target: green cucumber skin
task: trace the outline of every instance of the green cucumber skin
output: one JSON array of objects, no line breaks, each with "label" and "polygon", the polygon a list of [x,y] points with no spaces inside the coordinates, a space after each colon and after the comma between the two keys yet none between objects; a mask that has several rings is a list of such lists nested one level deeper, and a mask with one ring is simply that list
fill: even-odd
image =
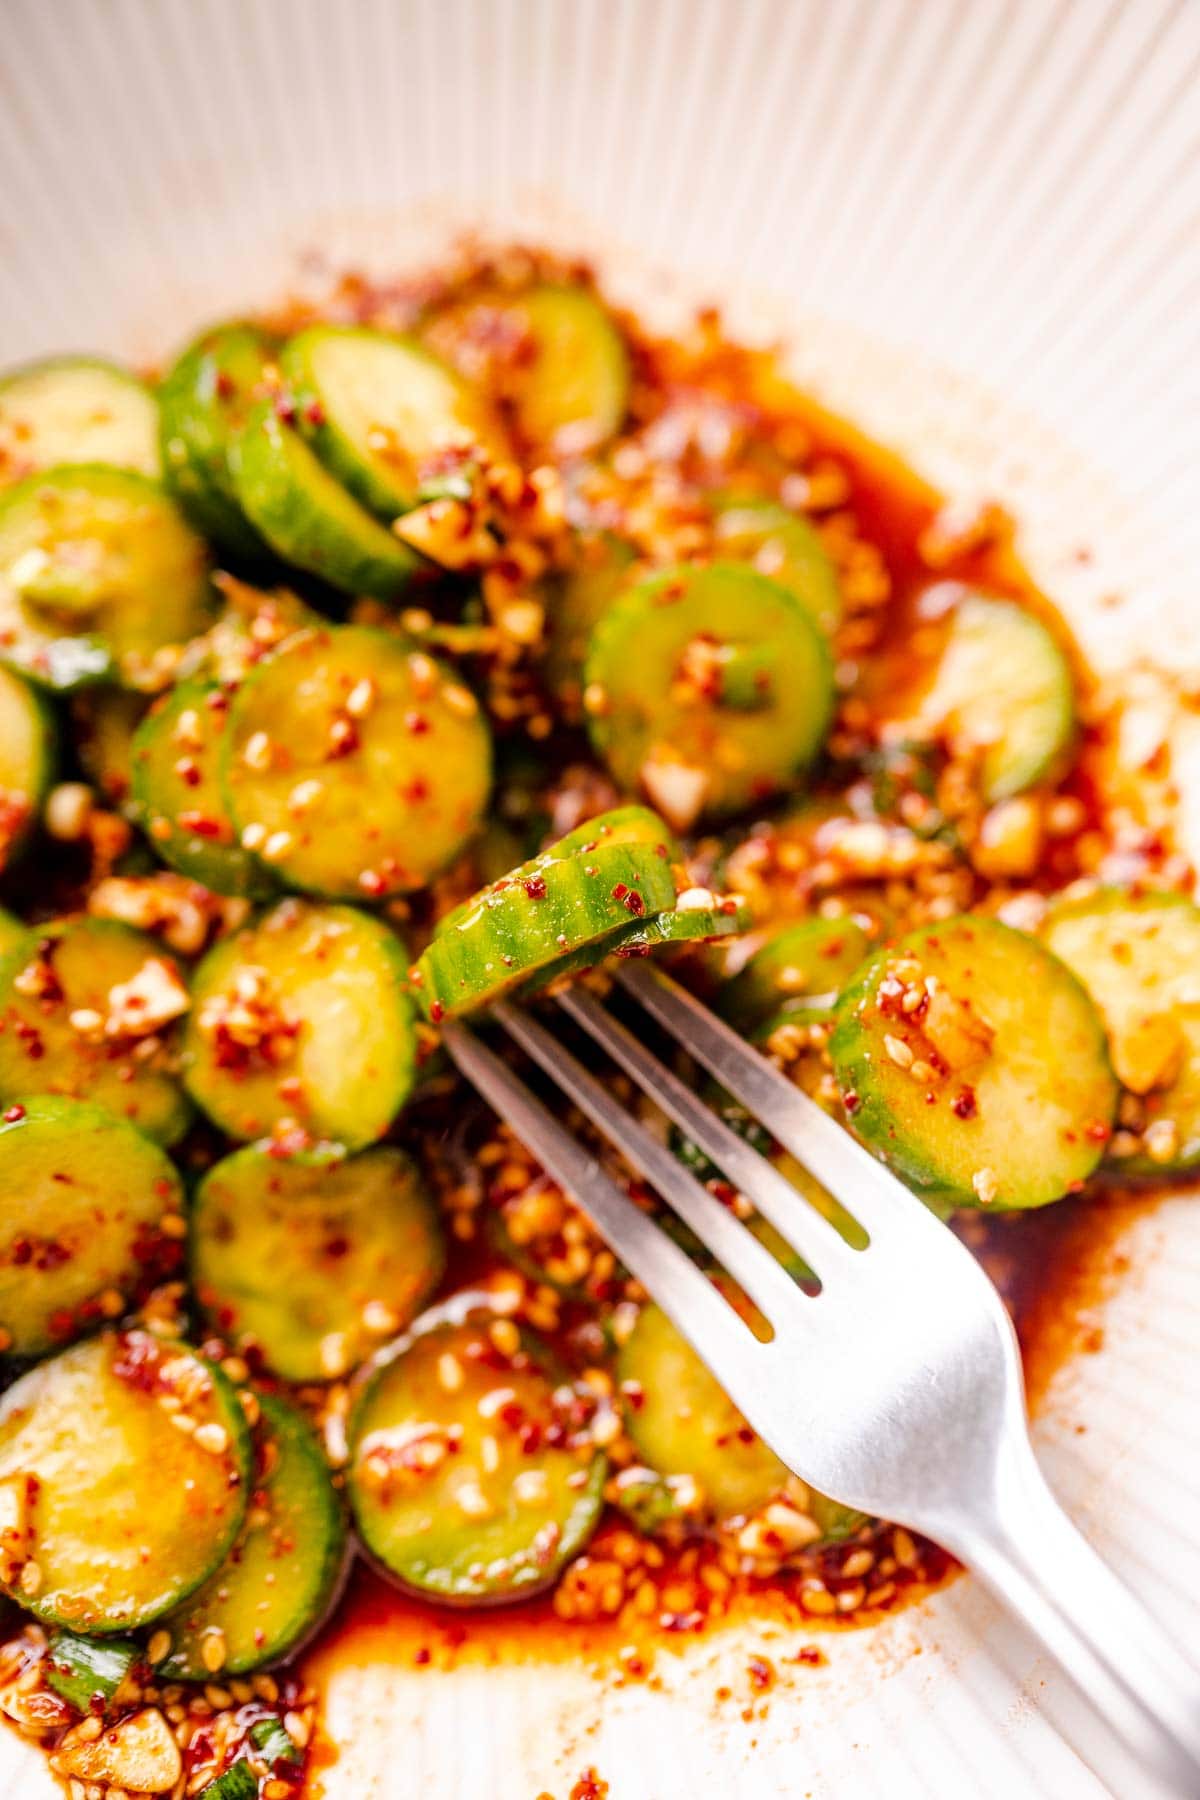
[{"label": "green cucumber skin", "polygon": [[[3,447],[5,415],[12,404],[13,395],[23,384],[76,373],[104,378],[128,400],[136,396],[144,416],[144,440],[134,445],[134,439],[142,435],[131,423],[128,444],[120,455],[104,454],[103,431],[98,442],[93,429],[82,442],[60,447],[48,456],[39,455],[31,472],[66,462],[104,463],[115,468],[127,468],[156,480],[162,475],[155,430],[156,416],[155,401],[150,389],[130,370],[103,358],[70,355],[43,359],[8,371],[0,382],[0,451]],[[34,443],[38,429],[34,426]]]},{"label": "green cucumber skin", "polygon": [[199,1792],[196,1800],[258,1800],[260,1789],[259,1781],[244,1758],[240,1758]]},{"label": "green cucumber skin", "polygon": [[716,1000],[719,1012],[742,1031],[751,1031],[774,1013],[786,1010],[791,1002],[807,1004],[819,994],[837,994],[866,957],[871,947],[866,933],[852,920],[815,918],[781,928],[753,954],[739,972],[723,984]]},{"label": "green cucumber skin", "polygon": [[[30,770],[30,787],[23,792],[30,811],[7,845],[7,858],[11,861],[25,849],[36,826],[41,806],[54,780],[60,754],[60,733],[56,714],[46,694],[16,670],[0,666],[0,683],[6,680],[13,684],[12,697],[14,701],[28,707],[35,744],[33,765]],[[4,940],[0,939],[0,954]]]},{"label": "green cucumber skin", "polygon": [[[229,447],[239,422],[238,413],[246,407],[279,340],[250,322],[236,322],[208,330],[185,349],[162,381],[158,395],[160,415],[160,455],[166,483],[195,527],[230,553],[260,562],[269,553],[265,541],[250,525],[237,499],[229,464]],[[227,397],[221,390],[227,382],[233,390]]]},{"label": "green cucumber skin", "polygon": [[[282,559],[312,573],[345,592],[387,599],[401,595],[420,563],[414,552],[409,551],[334,481],[301,436],[280,418],[273,401],[264,401],[254,408],[231,449],[231,465],[238,500],[251,523]],[[322,500],[330,502],[322,513]]]},{"label": "green cucumber skin", "polygon": [[129,1639],[90,1639],[65,1630],[56,1630],[51,1635],[43,1665],[47,1683],[56,1693],[84,1715],[91,1715],[98,1699],[104,1711],[137,1664],[145,1660],[142,1646]]},{"label": "green cucumber skin", "polygon": [[774,536],[783,547],[786,567],[776,571],[761,570],[793,592],[823,632],[831,636],[841,620],[842,606],[836,570],[815,528],[807,518],[789,511],[781,503],[764,497],[723,494],[714,501],[716,545],[721,556],[740,561],[736,541],[755,536],[761,540],[746,560],[758,569],[757,557]]},{"label": "green cucumber skin", "polygon": [[[222,839],[186,831],[177,824],[180,811],[169,794],[158,791],[156,758],[164,736],[173,732],[183,711],[195,711],[212,742],[204,747],[219,757],[219,739],[228,721],[227,709],[217,717],[207,703],[210,696],[221,694],[218,684],[196,678],[179,684],[161,706],[154,708],[139,724],[131,743],[131,784],[134,815],[146,830],[156,854],[177,872],[220,895],[265,900],[278,894],[279,886],[268,869],[240,845],[212,780],[203,807],[225,829]],[[167,748],[167,759],[173,764],[182,752]],[[169,831],[155,830],[156,822],[169,827]]]}]

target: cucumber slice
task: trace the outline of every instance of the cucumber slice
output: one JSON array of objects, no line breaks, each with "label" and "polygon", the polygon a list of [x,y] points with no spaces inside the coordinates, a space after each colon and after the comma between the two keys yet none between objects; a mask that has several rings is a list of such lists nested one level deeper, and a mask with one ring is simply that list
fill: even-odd
[{"label": "cucumber slice", "polygon": [[548,580],[545,590],[546,636],[543,671],[547,688],[571,718],[582,718],[582,673],[592,631],[625,587],[630,564],[636,559],[632,547],[610,533],[580,543],[580,566]]},{"label": "cucumber slice", "polygon": [[571,1437],[571,1389],[558,1390],[547,1352],[527,1336],[514,1349],[479,1317],[460,1322],[426,1322],[369,1370],[351,1417],[348,1492],[361,1542],[370,1556],[398,1583],[432,1601],[479,1604],[518,1600],[549,1585],[586,1543],[600,1516],[607,1461],[582,1432]]},{"label": "cucumber slice", "polygon": [[253,527],[284,560],[317,576],[345,592],[391,598],[401,594],[418,565],[418,558],[351,496],[325,468],[299,433],[279,418],[274,401],[259,402],[230,447],[230,462],[237,501]]},{"label": "cucumber slice", "polygon": [[[677,830],[686,830],[702,817],[717,818],[762,800],[789,784],[818,754],[830,717],[834,690],[828,645],[789,590],[738,564],[714,563],[705,569],[672,569],[639,584],[616,601],[594,631],[585,668],[585,700],[593,744],[623,788],[644,791]],[[740,694],[727,698],[722,687],[727,662],[735,670],[750,655],[763,655],[759,707],[747,709]]]},{"label": "cucumber slice", "polygon": [[1144,1099],[1149,1132],[1142,1151],[1121,1159],[1121,1169],[1142,1174],[1189,1168],[1200,1164],[1200,910],[1182,895],[1167,892],[1136,895],[1105,889],[1085,899],[1055,905],[1042,928],[1045,941],[1083,983],[1103,1015],[1115,1074],[1128,1090]]},{"label": "cucumber slice", "polygon": [[31,685],[9,669],[0,667],[0,869],[19,851],[32,828],[54,773],[56,733],[54,718],[46,702]]},{"label": "cucumber slice", "polygon": [[[921,1192],[949,1205],[1023,1208],[1044,1205],[1081,1186],[1099,1161],[1116,1107],[1117,1087],[1109,1064],[1102,1022],[1081,983],[1059,959],[1037,941],[992,919],[962,917],[919,929],[872,957],[840,1000],[829,1049],[857,1134]],[[904,1000],[912,994],[916,1010],[904,1012]]]},{"label": "cucumber slice", "polygon": [[[707,903],[680,905],[643,922],[618,929],[594,943],[586,944],[538,972],[524,985],[527,993],[537,992],[550,983],[598,966],[609,956],[624,958],[647,955],[658,949],[702,944],[750,930],[750,911],[742,897],[708,894]],[[681,901],[703,891],[693,890],[680,896]]]},{"label": "cucumber slice", "polygon": [[330,1149],[281,1157],[254,1145],[228,1156],[207,1174],[196,1193],[191,1236],[192,1276],[197,1295],[215,1329],[241,1343],[250,1340],[275,1374],[295,1383],[340,1377],[411,1322],[436,1287],[445,1265],[445,1248],[438,1216],[415,1164],[398,1148],[378,1148],[347,1158]]},{"label": "cucumber slice", "polygon": [[165,1214],[182,1215],[182,1187],[172,1163],[154,1143],[98,1105],[40,1095],[11,1108],[0,1126],[0,1321],[7,1349],[18,1356],[36,1356],[63,1345],[100,1321],[110,1303],[120,1311],[174,1266],[179,1244],[161,1232]]},{"label": "cucumber slice", "polygon": [[323,895],[373,900],[421,886],[457,855],[479,823],[491,786],[491,745],[485,718],[474,697],[449,668],[387,633],[349,625],[299,633],[249,675],[232,702],[222,761],[222,782],[232,817],[244,844],[253,843],[285,884]]},{"label": "cucumber slice", "polygon": [[213,610],[205,547],[161,488],[141,474],[95,465],[69,465],[32,475],[0,495],[0,657],[44,686],[67,690],[114,674],[126,686],[142,688],[158,685],[177,648],[208,626]]},{"label": "cucumber slice", "polygon": [[352,1150],[373,1142],[386,1131],[412,1090],[416,1069],[415,1013],[405,986],[405,960],[400,943],[384,924],[352,908],[285,900],[249,927],[211,949],[197,970],[183,1047],[187,1090],[213,1122],[235,1139],[256,1139],[297,1123],[315,1139],[328,1139]]},{"label": "cucumber slice", "polygon": [[425,328],[428,341],[467,375],[504,394],[526,446],[570,457],[595,449],[619,430],[627,409],[631,375],[627,345],[613,317],[594,293],[583,286],[545,281],[516,294],[490,289],[453,302],[438,312]]},{"label": "cucumber slice", "polygon": [[836,570],[814,525],[774,500],[729,494],[714,499],[714,537],[718,556],[749,563],[760,573],[776,581],[791,591],[823,633],[831,636],[841,621],[842,605]]},{"label": "cucumber slice", "polygon": [[[6,1533],[3,1585],[43,1621],[98,1635],[127,1631],[155,1620],[180,1602],[219,1566],[243,1522],[251,1472],[249,1435],[236,1394],[221,1372],[188,1348],[138,1330],[88,1339],[29,1371],[0,1398],[0,1487],[15,1525]],[[188,1431],[175,1427],[176,1417],[194,1422]]]},{"label": "cucumber slice", "polygon": [[59,1630],[51,1633],[45,1657],[41,1665],[48,1686],[82,1714],[103,1716],[137,1667],[145,1662],[145,1653],[137,1643],[128,1639],[89,1639],[68,1631]]},{"label": "cucumber slice", "polygon": [[264,555],[265,543],[249,524],[237,500],[229,462],[230,445],[262,390],[266,367],[277,349],[278,339],[252,323],[240,321],[213,327],[191,343],[167,373],[159,390],[159,432],[164,479],[195,528],[231,552],[254,558]]},{"label": "cucumber slice", "polygon": [[980,754],[982,791],[988,802],[1012,796],[1052,776],[1067,758],[1075,731],[1074,681],[1068,659],[1046,626],[1022,605],[969,593],[954,609],[932,681],[920,701],[916,722],[923,728],[945,734],[954,752]]},{"label": "cucumber slice", "polygon": [[[783,1490],[790,1472],[751,1429],[716,1380],[658,1306],[643,1307],[633,1329],[618,1353],[616,1373],[619,1389],[626,1397],[625,1426],[644,1463],[665,1477],[689,1475],[700,1487],[705,1510],[719,1521],[755,1512]],[[736,1298],[729,1283],[717,1281],[730,1299]]]},{"label": "cucumber slice", "polygon": [[196,1800],[259,1800],[261,1790],[259,1780],[244,1757],[240,1757],[211,1782],[200,1790]]},{"label": "cucumber slice", "polygon": [[297,425],[323,463],[366,508],[388,522],[417,504],[421,494],[423,469],[447,449],[481,446],[501,460],[506,453],[499,427],[484,396],[420,342],[364,327],[315,325],[287,341],[279,363],[295,404]]},{"label": "cucumber slice", "polygon": [[174,1072],[174,1027],[188,1003],[174,960],[153,937],[113,920],[80,917],[39,928],[33,945],[10,953],[0,965],[0,1105],[39,1092],[93,1101],[162,1144],[174,1143],[186,1128],[191,1113]]},{"label": "cucumber slice", "polygon": [[319,1441],[304,1416],[280,1398],[259,1395],[260,1421],[255,1436],[256,1463],[248,1517],[231,1552],[214,1575],[162,1624],[172,1638],[172,1652],[159,1669],[161,1679],[206,1682],[212,1678],[205,1652],[215,1638],[225,1653],[220,1666],[221,1679],[270,1666],[295,1652],[326,1618],[345,1566],[346,1532],[341,1506]]},{"label": "cucumber slice", "polygon": [[132,746],[134,734],[146,712],[148,703],[145,695],[118,688],[101,686],[82,690],[70,698],[70,720],[73,744],[85,774],[106,804],[125,810],[131,800]]},{"label": "cucumber slice", "polygon": [[836,995],[867,955],[871,944],[863,927],[853,920],[816,917],[783,927],[772,936],[720,990],[717,1004],[722,1015],[740,1030],[749,1032],[793,1003],[820,995]]},{"label": "cucumber slice", "polygon": [[0,380],[0,480],[20,478],[63,463],[93,463],[131,469],[154,479],[160,474],[155,400],[143,383],[125,369],[107,361],[81,357],[47,359],[18,369]]},{"label": "cucumber slice", "polygon": [[131,761],[133,797],[138,817],[158,855],[173,868],[219,894],[266,898],[278,890],[270,871],[241,846],[225,805],[218,777],[218,764],[228,723],[229,698],[219,683],[196,679],[183,682],[154,706],[133,737]]},{"label": "cucumber slice", "polygon": [[420,1006],[434,1022],[482,1007],[544,969],[561,967],[563,960],[596,945],[616,931],[675,907],[676,895],[671,838],[655,815],[641,808],[626,808],[599,817],[478,894],[439,922],[436,934],[411,973]]}]

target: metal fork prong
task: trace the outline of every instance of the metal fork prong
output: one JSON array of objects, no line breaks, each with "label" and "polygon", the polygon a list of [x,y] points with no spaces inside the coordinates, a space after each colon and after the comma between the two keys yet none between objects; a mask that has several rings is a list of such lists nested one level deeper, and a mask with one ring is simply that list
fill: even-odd
[{"label": "metal fork prong", "polygon": [[772,1323],[793,1319],[798,1287],[777,1259],[686,1169],[668,1147],[616,1101],[612,1093],[531,1016],[503,1002],[492,1007],[492,1016],[665,1200]]},{"label": "metal fork prong", "polygon": [[766,1379],[763,1355],[767,1350],[687,1254],[626,1196],[592,1156],[556,1120],[513,1071],[462,1024],[445,1024],[441,1041],[456,1066],[538,1160],[545,1171],[577,1202],[601,1235],[705,1361],[721,1370],[723,1384],[744,1412]]},{"label": "metal fork prong", "polygon": [[573,986],[556,997],[561,1006],[708,1156],[810,1265],[825,1285],[837,1284],[839,1275],[851,1272],[858,1256],[833,1226],[814,1209],[792,1183],[718,1117],[685,1083],[584,989]]},{"label": "metal fork prong", "polygon": [[877,1242],[902,1237],[911,1248],[915,1235],[941,1233],[942,1227],[932,1212],[812,1099],[683,988],[644,959],[630,959],[616,966],[620,984],[726,1088],[820,1181]]}]

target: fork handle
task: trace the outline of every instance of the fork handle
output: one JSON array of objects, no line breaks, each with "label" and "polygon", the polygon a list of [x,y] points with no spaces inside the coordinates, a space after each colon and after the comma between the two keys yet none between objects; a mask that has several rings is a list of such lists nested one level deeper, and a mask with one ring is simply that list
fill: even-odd
[{"label": "fork handle", "polygon": [[1000,1467],[989,1513],[956,1533],[943,1528],[941,1541],[967,1563],[1054,1657],[1097,1713],[1149,1772],[1187,1800],[1200,1796],[1200,1672],[1184,1658],[1142,1605],[1095,1552],[1060,1507],[1042,1475],[1024,1430]]}]

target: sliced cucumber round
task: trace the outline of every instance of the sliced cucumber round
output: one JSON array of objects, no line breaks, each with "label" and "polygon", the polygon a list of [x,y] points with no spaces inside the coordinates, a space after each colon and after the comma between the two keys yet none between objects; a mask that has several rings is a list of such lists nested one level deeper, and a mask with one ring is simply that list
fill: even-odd
[{"label": "sliced cucumber round", "polygon": [[918,1190],[945,1205],[1014,1208],[1041,1206],[1079,1188],[1097,1164],[1107,1140],[1118,1097],[1101,1020],[1080,981],[1045,945],[992,919],[962,917],[921,928],[875,954],[842,996],[829,1048],[855,1131]]},{"label": "sliced cucumber round", "polygon": [[354,499],[324,466],[302,436],[279,417],[274,400],[260,401],[231,445],[230,462],[237,501],[250,523],[282,559],[346,592],[392,599],[403,591],[418,564],[418,558]]},{"label": "sliced cucumber round", "polygon": [[582,718],[582,675],[591,633],[627,584],[628,569],[636,556],[631,546],[612,534],[580,542],[578,567],[549,579],[545,587],[546,635],[543,672],[548,691],[572,719]]},{"label": "sliced cucumber round", "polygon": [[698,1484],[705,1512],[720,1520],[756,1512],[785,1488],[789,1470],[746,1423],[712,1374],[658,1306],[643,1307],[633,1329],[618,1353],[616,1372],[619,1388],[626,1396],[625,1426],[644,1462],[665,1477],[687,1475]]},{"label": "sliced cucumber round", "polygon": [[236,1394],[221,1372],[186,1347],[138,1330],[89,1339],[32,1369],[0,1398],[0,1488],[7,1524],[0,1570],[5,1588],[42,1620],[94,1635],[127,1631],[157,1619],[193,1591],[222,1563],[245,1516],[251,1471],[249,1432]]},{"label": "sliced cucumber round", "polygon": [[402,1586],[432,1600],[480,1605],[521,1599],[551,1584],[565,1564],[582,1549],[599,1519],[607,1462],[585,1433],[571,1431],[571,1390],[559,1391],[548,1353],[526,1336],[513,1348],[478,1316],[461,1323],[431,1322],[427,1321],[369,1371],[351,1417],[348,1491],[361,1542],[373,1559]]},{"label": "sliced cucumber round", "polygon": [[836,569],[813,524],[775,501],[761,497],[726,494],[714,500],[714,537],[718,554],[724,558],[750,563],[756,570],[790,590],[826,636],[833,634],[841,620],[842,605]]},{"label": "sliced cucumber round", "polygon": [[255,1466],[247,1518],[233,1548],[216,1573],[180,1609],[161,1622],[171,1636],[172,1650],[158,1672],[162,1681],[211,1681],[206,1649],[215,1638],[225,1653],[219,1669],[222,1679],[270,1666],[291,1655],[313,1634],[328,1613],[345,1567],[346,1531],[342,1510],[320,1443],[304,1416],[280,1398],[259,1394],[260,1420],[255,1432]]},{"label": "sliced cucumber round", "polygon": [[585,666],[585,699],[592,742],[624,789],[644,792],[677,830],[734,812],[785,788],[810,764],[820,749],[831,714],[833,685],[830,650],[806,611],[787,589],[738,564],[716,563],[706,568],[669,570],[635,586],[614,603],[594,631]]},{"label": "sliced cucumber round", "polygon": [[279,889],[269,870],[242,846],[226,808],[217,770],[228,723],[229,697],[218,683],[197,678],[182,682],[156,704],[134,734],[131,751],[132,792],[137,815],[158,855],[172,868],[220,894],[264,898]]},{"label": "sliced cucumber round", "polygon": [[286,885],[322,895],[373,900],[421,886],[461,850],[481,819],[491,785],[491,739],[479,704],[449,669],[391,634],[349,625],[298,633],[249,675],[231,705],[221,764],[223,789],[243,845],[252,844]]},{"label": "sliced cucumber round", "polygon": [[295,404],[296,422],[322,462],[366,508],[388,522],[418,504],[423,468],[446,449],[480,446],[500,457],[505,452],[499,427],[484,396],[420,342],[364,327],[315,325],[287,341],[279,363]]},{"label": "sliced cucumber round", "polygon": [[676,899],[672,839],[654,813],[632,806],[600,816],[487,888],[439,921],[436,933],[411,975],[420,1006],[434,1022],[482,1007],[541,971],[556,971],[565,959],[596,945],[613,933],[674,908]]},{"label": "sliced cucumber round", "polygon": [[205,546],[160,487],[139,473],[94,465],[54,467],[24,480],[0,495],[0,657],[48,688],[68,689],[112,675],[131,688],[161,685],[163,661],[210,623],[214,611]]},{"label": "sliced cucumber round", "polygon": [[0,380],[0,480],[17,479],[63,463],[95,463],[130,469],[153,478],[159,475],[156,401],[144,384],[124,368],[105,360],[66,356],[38,362],[13,371]]},{"label": "sliced cucumber round", "polygon": [[490,288],[451,302],[431,318],[424,333],[430,343],[472,379],[481,379],[505,397],[524,445],[566,456],[593,451],[620,429],[627,408],[630,382],[629,355],[625,340],[612,315],[590,288],[564,283],[542,282],[519,293]]},{"label": "sliced cucumber round", "polygon": [[229,462],[230,445],[260,393],[267,365],[276,351],[278,339],[251,322],[239,321],[211,328],[191,343],[168,371],[159,390],[160,440],[164,478],[197,529],[229,551],[251,557],[263,555],[264,542],[248,523],[236,497]]},{"label": "sliced cucumber round", "polygon": [[1123,1086],[1144,1100],[1148,1131],[1143,1137],[1144,1150],[1119,1161],[1123,1171],[1143,1173],[1189,1168],[1200,1163],[1200,909],[1182,895],[1164,892],[1137,895],[1105,889],[1084,899],[1056,904],[1044,924],[1043,935],[1051,950],[1077,974],[1100,1010],[1106,1027],[1113,1068]]},{"label": "sliced cucumber round", "polygon": [[1016,794],[1054,775],[1065,763],[1075,732],[1075,688],[1069,661],[1047,626],[1031,612],[1014,602],[968,593],[950,613],[947,635],[931,681],[919,700],[916,718],[922,727],[944,734],[954,750],[980,756],[983,797],[993,802]]},{"label": "sliced cucumber round", "polygon": [[723,1016],[746,1033],[785,1009],[790,1002],[811,1000],[814,996],[836,995],[869,952],[870,942],[864,928],[854,920],[814,917],[780,928],[719,991],[718,1006]]},{"label": "sliced cucumber round", "polygon": [[385,1132],[413,1089],[417,1058],[414,1008],[405,987],[405,958],[399,941],[384,924],[351,908],[287,900],[207,954],[193,977],[193,1004],[184,1039],[185,1081],[188,1091],[212,1121],[234,1138],[251,1141],[296,1123],[310,1135],[354,1149],[373,1142]]},{"label": "sliced cucumber round", "polygon": [[11,670],[0,666],[0,869],[20,849],[37,818],[39,808],[53,777],[57,736],[54,717],[44,698],[30,684]]},{"label": "sliced cucumber round", "polygon": [[648,955],[659,949],[699,945],[750,930],[750,910],[741,896],[708,894],[705,900],[693,904],[691,899],[702,891],[692,890],[679,896],[688,903],[612,932],[594,943],[586,944],[539,971],[525,985],[528,992],[538,991],[548,984],[598,966],[610,955],[621,959]]},{"label": "sliced cucumber round", "polygon": [[185,1130],[191,1113],[175,1073],[175,1027],[189,1001],[173,959],[154,938],[116,921],[80,916],[39,928],[32,943],[11,952],[0,964],[0,1105],[40,1092],[93,1101],[162,1144],[173,1144]]},{"label": "sliced cucumber round", "polygon": [[148,700],[144,694],[109,686],[85,688],[72,696],[69,703],[72,740],[84,772],[105,803],[124,811],[128,809],[131,792],[133,736],[147,710]]},{"label": "sliced cucumber round", "polygon": [[18,1356],[37,1356],[71,1341],[143,1292],[177,1261],[178,1241],[161,1232],[164,1214],[182,1214],[182,1187],[170,1159],[143,1134],[95,1104],[37,1095],[9,1109],[0,1125],[0,1323],[7,1349]]},{"label": "sliced cucumber round", "polygon": [[207,1174],[196,1192],[191,1231],[191,1268],[196,1293],[215,1329],[240,1344],[251,1342],[274,1373],[295,1383],[340,1377],[410,1323],[435,1288],[445,1265],[445,1247],[438,1216],[415,1164],[400,1150],[385,1146],[347,1158],[331,1149],[283,1157],[254,1145],[225,1158]]}]

